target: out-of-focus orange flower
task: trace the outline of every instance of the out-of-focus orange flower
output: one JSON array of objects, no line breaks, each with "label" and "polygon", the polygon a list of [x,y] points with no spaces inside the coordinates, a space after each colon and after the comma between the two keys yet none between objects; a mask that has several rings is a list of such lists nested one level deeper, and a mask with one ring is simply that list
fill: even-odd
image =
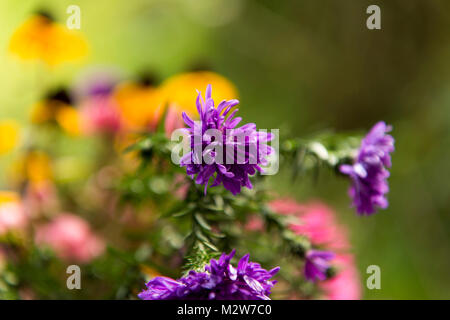
[{"label": "out-of-focus orange flower", "polygon": [[14,33],[11,38],[9,46],[10,52],[25,60],[42,60],[49,65],[53,66],[64,62],[78,59],[86,55],[88,50],[87,43],[79,33],[69,29],[62,25],[53,21],[50,17],[42,14],[37,14],[25,21]]},{"label": "out-of-focus orange flower", "polygon": [[41,151],[29,151],[20,159],[16,162],[14,167],[13,174],[13,178],[16,182],[19,185],[25,182],[29,182],[31,184],[37,184],[52,180],[52,172],[50,159],[47,154]]},{"label": "out-of-focus orange flower", "polygon": [[12,150],[19,142],[20,130],[19,124],[13,120],[0,120],[0,155],[8,152]]},{"label": "out-of-focus orange flower", "polygon": [[238,95],[236,87],[226,78],[216,73],[208,71],[195,71],[193,72],[180,73],[169,78],[162,83],[161,88],[164,103],[175,109],[180,113],[180,118],[182,111],[186,112],[189,116],[193,117],[197,114],[196,105],[197,90],[204,90],[208,84],[211,84],[213,88],[213,99],[218,102],[225,100],[236,99]]},{"label": "out-of-focus orange flower", "polygon": [[43,100],[45,101],[40,101],[36,103],[32,106],[31,111],[30,119],[32,123],[36,124],[40,124],[53,120],[55,117],[55,110],[59,108],[59,105],[63,104],[61,102],[57,102],[51,103],[49,101]]},{"label": "out-of-focus orange flower", "polygon": [[2,205],[6,203],[15,202],[19,202],[20,198],[18,194],[16,192],[10,191],[0,191],[0,205]]},{"label": "out-of-focus orange flower", "polygon": [[118,86],[114,92],[114,96],[118,104],[120,113],[126,128],[133,130],[151,130],[155,128],[163,112],[163,106],[161,93],[159,88],[150,85],[133,82],[127,82]]},{"label": "out-of-focus orange flower", "polygon": [[79,136],[81,133],[81,124],[80,115],[77,109],[70,106],[64,106],[57,111],[56,116],[56,120],[59,125],[64,131],[70,135],[75,136]]},{"label": "out-of-focus orange flower", "polygon": [[69,97],[65,90],[59,90],[43,100],[38,102],[32,107],[31,116],[31,122],[35,124],[42,124],[52,122],[57,123],[67,134],[74,136],[79,136],[81,133],[81,118],[78,110],[72,107],[70,98]]}]

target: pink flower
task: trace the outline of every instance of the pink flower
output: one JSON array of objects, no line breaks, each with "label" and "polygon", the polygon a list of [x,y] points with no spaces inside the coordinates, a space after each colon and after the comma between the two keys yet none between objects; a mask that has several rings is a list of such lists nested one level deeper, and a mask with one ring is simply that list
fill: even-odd
[{"label": "pink flower", "polygon": [[189,181],[186,180],[186,176],[183,174],[178,173],[174,175],[173,186],[173,193],[176,198],[180,200],[184,200],[186,198],[190,185]]},{"label": "pink flower", "polygon": [[88,134],[97,133],[108,133],[112,134],[118,132],[121,128],[121,118],[115,101],[111,96],[103,95],[98,95],[87,98],[81,107],[83,118],[84,129]]},{"label": "pink flower", "polygon": [[274,200],[273,200],[269,203],[269,207],[274,211],[280,214],[287,215],[297,215],[301,213],[305,208],[305,206],[298,203],[294,200],[289,198],[282,198]]},{"label": "pink flower", "polygon": [[184,128],[184,123],[183,119],[179,110],[179,108],[173,106],[169,106],[167,110],[166,116],[165,119],[165,132],[167,137],[170,138],[172,134],[173,131],[180,128]]},{"label": "pink flower", "polygon": [[298,218],[298,222],[293,222],[290,227],[297,234],[304,235],[308,237],[313,245],[335,252],[336,254],[332,261],[332,265],[337,268],[337,275],[327,280],[319,282],[319,287],[322,289],[324,298],[342,300],[346,299],[351,300],[361,298],[361,285],[358,271],[355,265],[353,255],[348,252],[350,246],[346,229],[338,223],[334,211],[326,205],[318,201],[302,204],[297,203],[294,199],[280,199],[273,201],[269,204],[272,210],[280,214],[288,215],[292,215]]},{"label": "pink flower", "polygon": [[53,249],[60,258],[67,261],[73,261],[86,263],[103,253],[105,246],[104,242],[98,236],[94,235],[88,223],[79,217],[68,213],[57,216],[54,220],[47,224],[39,227],[36,232],[36,243],[48,246]]},{"label": "pink flower", "polygon": [[22,206],[19,202],[12,201],[10,202],[6,202],[0,203],[0,236],[8,232],[13,231],[23,230],[27,224],[28,218]]},{"label": "pink flower", "polygon": [[320,288],[323,290],[324,298],[331,300],[356,300],[361,299],[362,293],[359,275],[355,264],[353,254],[340,254],[342,255],[337,255],[333,261],[334,266],[337,267],[338,271],[337,275],[330,279],[319,283]]},{"label": "pink flower", "polygon": [[58,207],[58,201],[57,192],[55,187],[51,181],[42,181],[38,183],[29,184],[26,188],[24,197],[22,202],[26,212],[28,216],[32,219],[39,217],[44,212],[55,212]]},{"label": "pink flower", "polygon": [[261,217],[255,214],[252,214],[247,221],[245,225],[245,230],[252,231],[263,231],[264,227],[264,222],[261,218]]},{"label": "pink flower", "polygon": [[337,250],[346,249],[350,248],[346,229],[337,222],[335,215],[331,208],[318,201],[305,204],[299,204],[291,199],[280,199],[271,202],[269,205],[277,213],[288,215],[294,215],[300,218],[300,222],[291,225],[292,230],[298,234],[306,235],[314,245],[320,246],[324,246],[328,249]]}]

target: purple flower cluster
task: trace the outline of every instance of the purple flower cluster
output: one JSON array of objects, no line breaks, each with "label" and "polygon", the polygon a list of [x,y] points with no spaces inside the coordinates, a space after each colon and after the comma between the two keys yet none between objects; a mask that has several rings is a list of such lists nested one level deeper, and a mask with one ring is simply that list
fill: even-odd
[{"label": "purple flower cluster", "polygon": [[335,255],[331,252],[328,251],[310,250],[306,253],[306,260],[304,270],[305,278],[311,281],[322,280],[320,281],[326,280],[327,276],[327,271],[330,267],[329,261],[333,259]]},{"label": "purple flower cluster", "polygon": [[157,277],[153,279],[146,284],[147,289],[141,292],[138,297],[144,300],[268,300],[272,288],[277,281],[270,279],[278,272],[279,267],[273,269],[269,271],[262,268],[258,263],[250,262],[248,254],[242,257],[239,262],[237,268],[233,267],[230,262],[235,253],[234,249],[228,256],[224,252],[218,260],[212,259],[209,264],[205,266],[205,272],[198,272],[191,270],[188,275],[177,280],[165,277]]},{"label": "purple flower cluster", "polygon": [[200,91],[196,101],[197,109],[200,116],[200,121],[196,122],[191,119],[183,111],[182,115],[191,140],[191,151],[181,159],[181,166],[185,166],[188,175],[193,179],[196,174],[195,182],[200,185],[204,185],[206,193],[210,178],[216,176],[210,187],[217,186],[221,184],[234,195],[240,193],[241,187],[253,188],[249,177],[262,169],[259,165],[267,165],[267,158],[274,150],[265,143],[273,139],[272,134],[256,130],[256,126],[253,122],[237,128],[236,127],[243,118],[234,117],[238,109],[230,112],[239,102],[238,100],[222,101],[215,109],[214,102],[211,96],[211,85],[208,85],[204,101]]},{"label": "purple flower cluster", "polygon": [[388,207],[388,202],[385,196],[389,190],[387,179],[390,174],[386,168],[391,167],[391,160],[390,153],[394,151],[394,138],[390,135],[385,133],[392,131],[392,127],[387,125],[383,122],[378,122],[371,130],[362,141],[357,156],[353,165],[341,165],[339,170],[343,173],[350,176],[353,182],[349,192],[358,213],[362,215],[366,214],[369,215],[374,213],[377,207],[384,209]]}]

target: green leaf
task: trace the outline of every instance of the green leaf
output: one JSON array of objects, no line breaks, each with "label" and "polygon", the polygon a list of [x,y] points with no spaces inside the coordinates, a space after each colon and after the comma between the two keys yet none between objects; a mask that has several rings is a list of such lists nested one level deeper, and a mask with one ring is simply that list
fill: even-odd
[{"label": "green leaf", "polygon": [[210,231],[211,229],[210,225],[208,223],[201,214],[195,212],[194,217],[200,226],[204,229]]}]

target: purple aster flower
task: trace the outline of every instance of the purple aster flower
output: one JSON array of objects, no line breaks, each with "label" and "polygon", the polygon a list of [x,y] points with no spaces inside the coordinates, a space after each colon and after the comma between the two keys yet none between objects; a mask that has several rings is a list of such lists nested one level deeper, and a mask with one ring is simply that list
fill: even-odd
[{"label": "purple aster flower", "polygon": [[362,141],[357,156],[353,165],[341,165],[339,170],[343,173],[350,176],[353,182],[348,192],[352,198],[358,214],[364,215],[365,214],[369,215],[375,212],[377,207],[384,209],[388,207],[388,202],[385,196],[389,190],[387,179],[390,174],[386,168],[391,167],[391,160],[390,153],[394,151],[394,138],[390,135],[385,133],[392,131],[392,127],[387,125],[383,122],[378,122],[370,131]]},{"label": "purple aster flower", "polygon": [[306,261],[305,263],[304,272],[306,279],[311,281],[322,280],[320,281],[326,280],[327,276],[327,271],[330,267],[329,261],[334,258],[334,253],[328,251],[310,250],[306,253]]},{"label": "purple aster flower", "polygon": [[265,143],[272,140],[273,136],[269,133],[256,130],[256,126],[253,122],[236,128],[242,118],[238,117],[233,118],[238,110],[230,111],[240,102],[236,100],[222,101],[216,109],[211,94],[211,85],[207,85],[205,101],[199,91],[196,103],[200,117],[200,121],[194,121],[188,117],[186,113],[182,114],[184,121],[188,127],[187,131],[190,137],[190,142],[191,151],[181,159],[181,166],[185,166],[188,175],[193,179],[196,174],[195,183],[205,186],[205,195],[210,179],[214,177],[211,187],[221,184],[234,195],[240,193],[241,187],[253,188],[249,177],[258,171],[262,171],[261,167],[268,164],[267,158],[274,150]]},{"label": "purple aster flower", "polygon": [[278,272],[279,267],[273,269],[269,271],[262,268],[258,263],[250,262],[248,254],[242,257],[239,262],[237,268],[233,267],[230,262],[235,253],[234,249],[228,256],[224,252],[218,260],[212,259],[209,264],[205,266],[204,272],[199,272],[191,270],[188,275],[177,280],[165,277],[157,277],[153,279],[146,284],[147,289],[138,294],[139,298],[145,300],[268,300],[272,288],[277,281],[270,279]]}]

